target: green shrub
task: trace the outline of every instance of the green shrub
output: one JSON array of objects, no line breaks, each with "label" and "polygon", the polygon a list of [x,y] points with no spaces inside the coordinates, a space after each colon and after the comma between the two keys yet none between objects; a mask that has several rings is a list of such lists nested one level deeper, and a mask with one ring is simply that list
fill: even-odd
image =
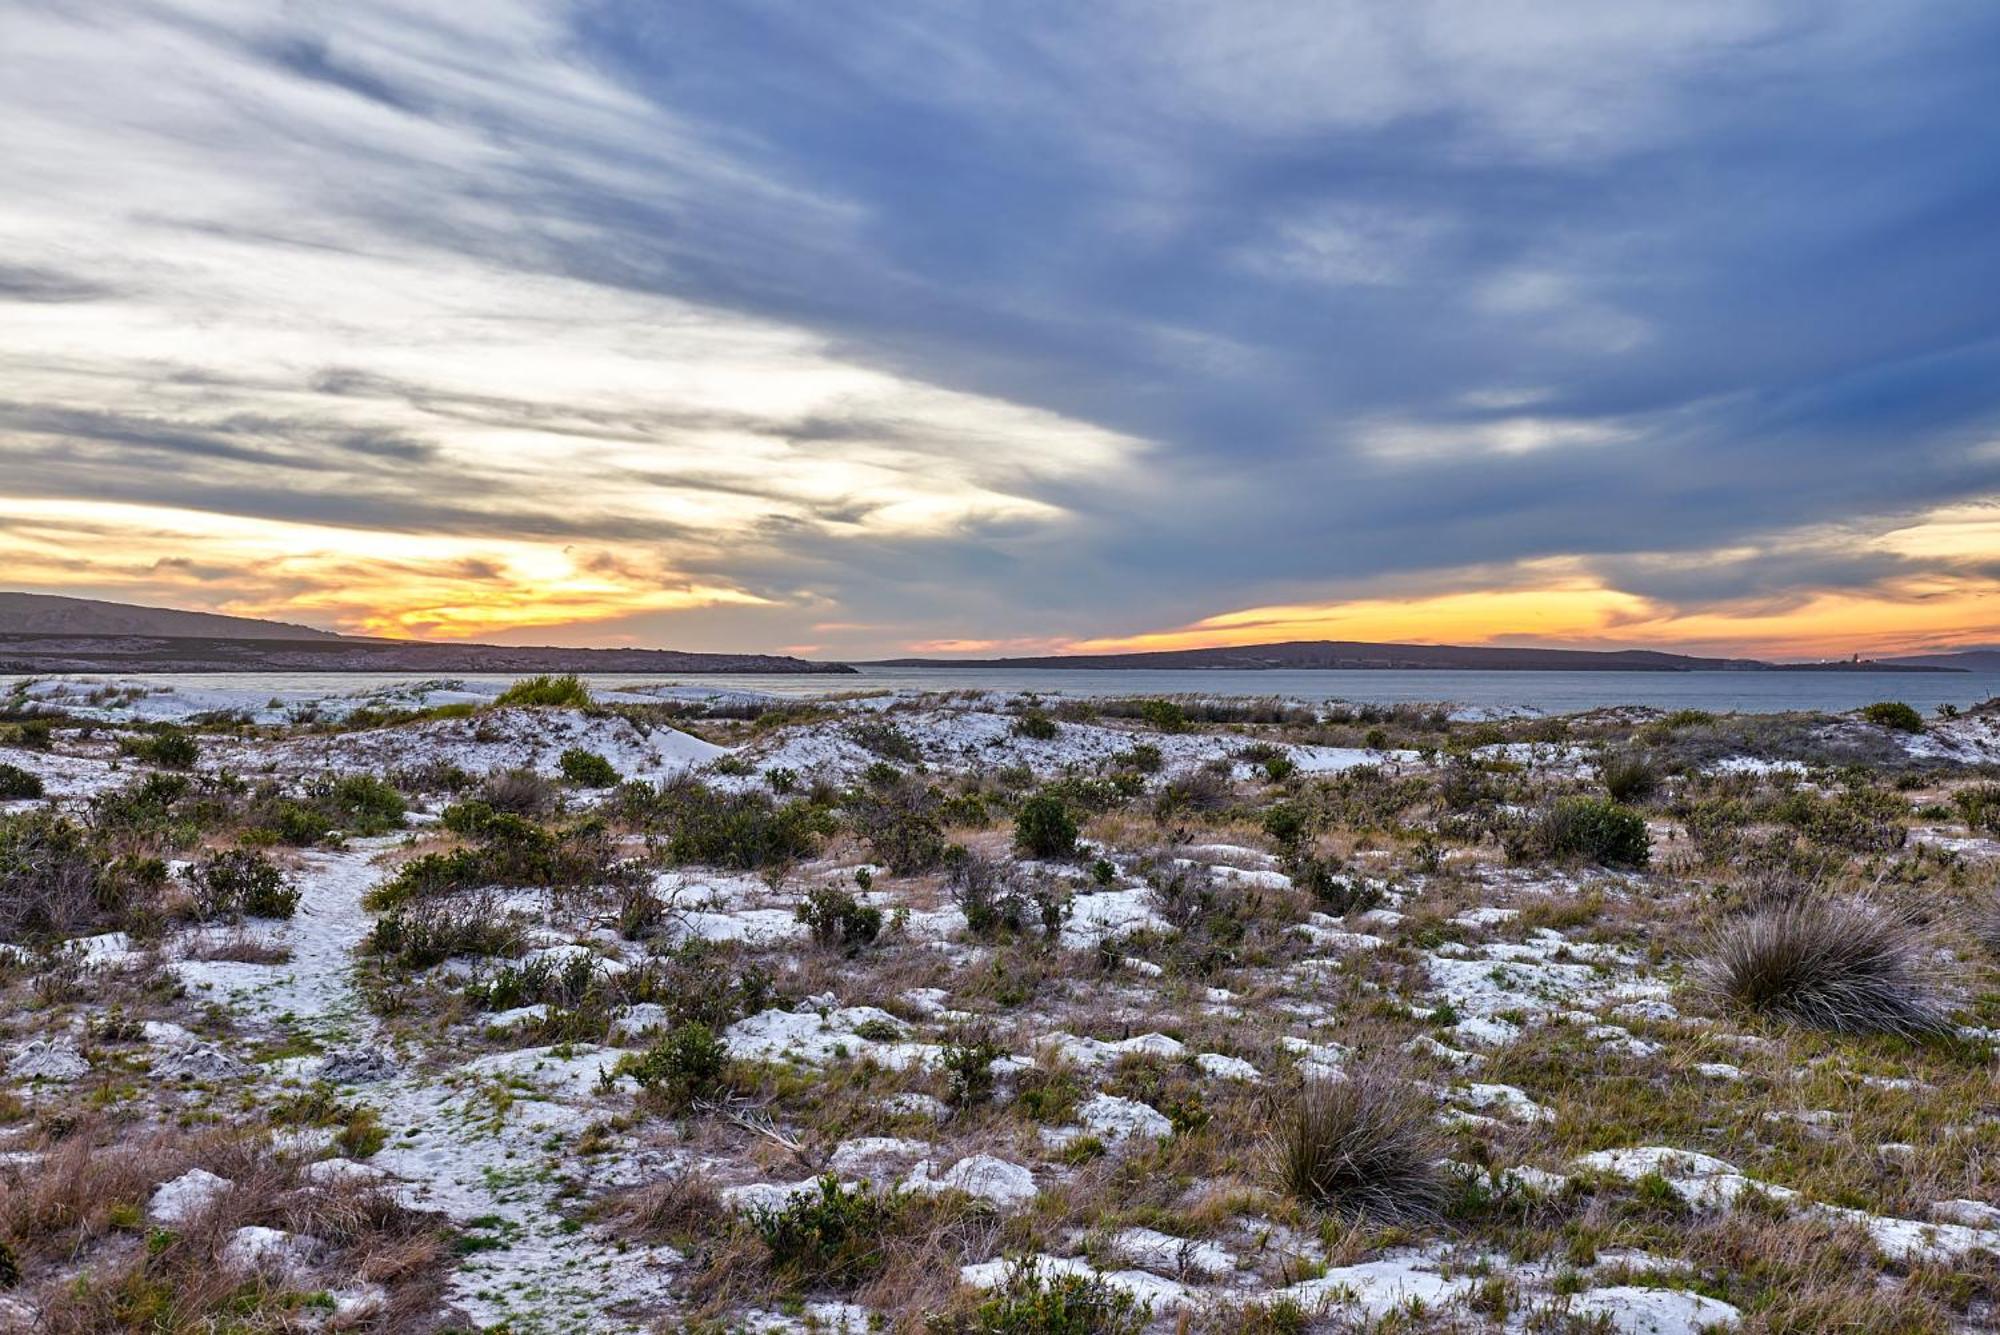
[{"label": "green shrub", "polygon": [[366,951],[406,970],[430,968],[455,957],[482,958],[517,956],[525,949],[518,922],[500,913],[490,900],[477,899],[459,903],[413,902],[400,905],[377,920],[366,943]]},{"label": "green shrub", "polygon": [[1044,791],[1028,798],[1017,815],[1015,829],[1015,846],[1029,857],[1047,860],[1067,859],[1076,856],[1078,828],[1065,803],[1053,794]]},{"label": "green shrub", "polygon": [[1952,803],[1969,829],[2000,834],[2000,783],[1982,783],[1960,789],[1952,795]]},{"label": "green shrub", "polygon": [[981,936],[1000,932],[1021,933],[1037,927],[1047,938],[1056,939],[1072,910],[1073,897],[1064,886],[1027,882],[1013,870],[955,845],[947,862],[947,888],[966,919],[968,931]]},{"label": "green shrub", "polygon": [[168,769],[191,770],[199,760],[200,749],[195,737],[180,728],[168,725],[150,734],[122,739],[119,746],[122,752],[136,759]]},{"label": "green shrub", "polygon": [[190,886],[193,915],[200,921],[232,920],[244,917],[290,919],[295,912],[302,893],[264,853],[253,849],[238,848],[215,853],[187,867],[182,874]]},{"label": "green shrub", "polygon": [[1800,832],[1816,844],[1857,852],[1887,852],[1904,846],[1909,834],[1905,822],[1909,811],[1907,802],[1893,794],[1860,784],[1829,797],[1804,789],[1794,790],[1775,805],[1770,814],[1780,822]]},{"label": "green shrub", "polygon": [[1860,712],[1863,718],[1872,723],[1892,730],[1912,734],[1921,733],[1924,729],[1923,719],[1917,710],[1905,703],[1897,701],[1883,701],[1866,705]]},{"label": "green shrub", "polygon": [[847,1188],[831,1175],[818,1179],[815,1192],[796,1194],[784,1206],[752,1209],[748,1223],[767,1248],[772,1266],[790,1282],[849,1287],[879,1272],[887,1262],[887,1243],[903,1204],[901,1197],[892,1193],[878,1193],[865,1187]]},{"label": "green shrub", "polygon": [[39,776],[12,764],[0,763],[0,800],[16,800],[42,798],[46,792]]},{"label": "green shrub", "polygon": [[1160,772],[1164,765],[1164,757],[1159,747],[1149,743],[1137,743],[1127,750],[1112,756],[1113,765],[1143,774]]},{"label": "green shrub", "polygon": [[1150,1323],[1151,1311],[1131,1294],[1094,1275],[1059,1274],[1043,1277],[1031,1260],[1011,1265],[1001,1285],[967,1315],[947,1318],[936,1328],[951,1335],[1140,1335]]},{"label": "green shrub", "polygon": [[879,908],[862,904],[851,894],[835,886],[819,886],[809,891],[796,908],[797,919],[809,928],[815,941],[823,946],[842,949],[852,954],[873,943],[880,933],[884,916]]},{"label": "green shrub", "polygon": [[0,937],[13,943],[45,935],[66,935],[93,923],[103,910],[106,886],[100,853],[86,827],[58,813],[43,809],[14,815],[0,815]]},{"label": "green shrub", "polygon": [[727,1088],[730,1059],[725,1044],[706,1023],[691,1021],[682,1024],[653,1043],[646,1053],[621,1057],[616,1073],[631,1076],[642,1088],[676,1112],[685,1110],[697,1101],[717,1095]]},{"label": "green shrub", "polygon": [[851,819],[857,831],[868,841],[876,860],[898,875],[911,875],[930,870],[942,864],[948,846],[944,837],[943,803],[936,790],[916,779],[903,778],[854,797],[850,804]]},{"label": "green shrub", "polygon": [[543,674],[516,682],[503,691],[495,702],[499,706],[562,707],[585,709],[592,708],[593,700],[585,683],[576,674],[554,675]]},{"label": "green shrub", "polygon": [[666,855],[677,863],[700,863],[742,870],[787,866],[815,854],[820,838],[834,830],[833,819],[827,809],[812,801],[775,802],[770,795],[755,791],[725,792],[687,776],[653,787],[638,782],[620,785],[618,803],[624,818],[647,830],[666,833]]},{"label": "green shrub", "polygon": [[853,725],[848,731],[849,737],[865,750],[882,759],[907,764],[918,764],[922,758],[920,749],[914,738],[892,722],[879,719],[870,719]]},{"label": "green shrub", "polygon": [[994,1088],[993,1063],[1009,1053],[984,1033],[955,1038],[944,1045],[939,1056],[939,1065],[946,1075],[947,1087],[946,1101],[956,1107],[967,1107],[986,1102],[992,1095]]},{"label": "green shrub", "polygon": [[562,753],[559,760],[560,770],[565,779],[587,788],[604,788],[616,785],[620,780],[620,775],[610,761],[601,755],[580,747],[571,747]]},{"label": "green shrub", "polygon": [[1026,739],[1044,741],[1053,739],[1059,735],[1059,725],[1045,714],[1038,711],[1030,711],[1017,718],[1012,727],[1013,734]]},{"label": "green shrub", "polygon": [[1643,816],[1631,809],[1603,799],[1575,796],[1558,799],[1525,825],[1507,833],[1507,854],[1516,861],[1582,858],[1610,867],[1644,868],[1650,859],[1649,838]]},{"label": "green shrub", "polygon": [[1177,702],[1161,699],[1149,699],[1139,703],[1139,715],[1148,726],[1157,731],[1176,734],[1186,731],[1191,724],[1185,707]]}]

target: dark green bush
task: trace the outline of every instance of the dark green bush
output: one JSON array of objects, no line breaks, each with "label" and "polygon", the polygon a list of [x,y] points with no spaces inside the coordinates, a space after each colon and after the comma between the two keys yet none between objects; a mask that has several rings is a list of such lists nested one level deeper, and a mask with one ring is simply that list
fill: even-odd
[{"label": "dark green bush", "polygon": [[618,803],[626,819],[649,831],[666,834],[666,855],[676,863],[699,863],[744,870],[786,866],[813,856],[821,838],[835,828],[830,812],[812,800],[780,804],[760,791],[726,792],[684,776],[654,788],[637,782],[620,785]]},{"label": "dark green bush", "polygon": [[1002,1284],[967,1315],[945,1317],[936,1327],[940,1335],[1141,1335],[1151,1320],[1150,1308],[1098,1276],[1065,1274],[1042,1277],[1031,1260],[1011,1266]]},{"label": "dark green bush", "polygon": [[199,760],[200,749],[196,738],[179,727],[167,725],[150,734],[122,739],[119,746],[122,752],[135,758],[164,768],[184,770],[193,768]]},{"label": "dark green bush", "polygon": [[367,952],[403,969],[426,969],[455,957],[482,958],[518,956],[525,949],[519,925],[485,898],[461,902],[430,902],[420,900],[402,904],[378,919],[365,946]]},{"label": "dark green bush", "polygon": [[1516,861],[1583,859],[1614,867],[1643,868],[1650,859],[1649,838],[1644,819],[1638,812],[1603,799],[1575,796],[1559,798],[1531,820],[1507,833],[1507,854]]},{"label": "dark green bush", "polygon": [[849,737],[865,750],[884,760],[907,764],[918,764],[922,758],[920,749],[915,739],[895,724],[886,720],[872,719],[854,724],[848,731]]},{"label": "dark green bush", "polygon": [[616,1069],[619,1074],[630,1075],[640,1086],[674,1112],[684,1111],[698,1100],[712,1097],[727,1089],[730,1060],[726,1046],[707,1024],[690,1020],[654,1042],[644,1054],[623,1056]]},{"label": "dark green bush", "polygon": [[43,782],[37,775],[12,764],[0,763],[0,800],[16,800],[42,798],[45,793]]},{"label": "dark green bush", "polygon": [[604,788],[616,785],[620,780],[620,775],[610,761],[601,755],[578,746],[564,750],[559,759],[560,770],[565,779],[587,788]]},{"label": "dark green bush", "polygon": [[953,1107],[967,1107],[983,1103],[992,1097],[995,1083],[991,1068],[994,1062],[1009,1054],[985,1033],[956,1037],[945,1044],[939,1056],[939,1064],[946,1077],[946,1099]]},{"label": "dark green bush", "polygon": [[876,859],[894,873],[901,875],[919,874],[941,865],[948,846],[944,836],[943,803],[936,790],[915,779],[903,779],[856,796],[850,805],[851,819],[858,833],[867,840]]},{"label": "dark green bush", "polygon": [[1076,856],[1078,829],[1062,799],[1046,791],[1032,796],[1024,802],[1016,818],[1015,843],[1017,848],[1030,857],[1047,860],[1067,859]]},{"label": "dark green bush", "polygon": [[798,920],[807,926],[817,944],[854,953],[873,943],[881,932],[883,916],[879,908],[862,904],[851,894],[835,886],[819,886],[810,890],[796,908]]},{"label": "dark green bush", "polygon": [[104,907],[100,855],[86,826],[46,809],[0,816],[0,937],[15,943],[46,935],[67,935],[93,924]]},{"label": "dark green bush", "polygon": [[831,1174],[818,1180],[816,1193],[800,1193],[783,1206],[753,1209],[749,1216],[750,1226],[767,1248],[772,1266],[790,1282],[849,1287],[879,1272],[887,1262],[887,1244],[903,1202],[894,1193],[878,1193],[866,1187],[846,1188]]},{"label": "dark green bush", "polygon": [[1914,734],[1924,731],[1923,719],[1917,710],[1905,703],[1897,701],[1883,701],[1867,705],[1860,712],[1863,718],[1870,722],[1895,731]]},{"label": "dark green bush", "polygon": [[1012,732],[1017,736],[1032,740],[1051,740],[1058,736],[1060,729],[1055,721],[1039,711],[1030,711],[1017,718],[1012,727]]},{"label": "dark green bush", "polygon": [[190,889],[192,914],[200,921],[234,920],[244,917],[288,919],[294,915],[302,893],[267,855],[254,849],[239,848],[216,852],[188,866],[182,873]]}]

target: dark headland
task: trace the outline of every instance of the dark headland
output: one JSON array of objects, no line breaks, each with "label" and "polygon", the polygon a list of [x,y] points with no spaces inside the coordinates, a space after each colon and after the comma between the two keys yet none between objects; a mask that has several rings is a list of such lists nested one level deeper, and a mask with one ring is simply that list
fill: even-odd
[{"label": "dark headland", "polygon": [[1786,664],[1747,659],[1697,657],[1649,650],[1592,651],[1522,647],[1450,646],[1334,641],[1302,641],[1274,644],[1114,654],[1000,658],[983,660],[912,658],[886,660],[862,666],[909,668],[971,668],[1104,670],[1490,670],[1694,672],[1699,671],[1769,672],[1774,671],[1893,672],[1966,670],[1944,662],[1908,663],[1863,660]]},{"label": "dark headland", "polygon": [[286,623],[25,593],[0,593],[0,672],[39,674],[89,672],[202,673],[228,672],[476,674],[480,673],[851,674],[852,667],[779,655],[687,652],[659,649],[528,646],[425,642],[349,636]]}]

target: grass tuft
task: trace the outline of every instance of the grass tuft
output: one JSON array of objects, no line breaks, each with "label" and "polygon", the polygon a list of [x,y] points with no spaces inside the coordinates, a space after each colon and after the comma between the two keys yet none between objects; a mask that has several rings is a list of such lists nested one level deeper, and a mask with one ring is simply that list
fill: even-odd
[{"label": "grass tuft", "polygon": [[1949,1027],[1949,1008],[1937,984],[1930,944],[1908,920],[1868,901],[1812,896],[1725,923],[1713,933],[1705,956],[1696,964],[1695,979],[1707,991],[1736,1005],[1810,1027],[1848,1033],[1891,1033],[1912,1036],[1938,1032]]},{"label": "grass tuft", "polygon": [[1360,1065],[1343,1079],[1309,1081],[1281,1116],[1271,1145],[1274,1170],[1285,1191],[1306,1202],[1347,1216],[1387,1222],[1420,1222],[1438,1217],[1446,1196],[1446,1184],[1438,1163],[1446,1148],[1435,1123],[1431,1098],[1391,1068]]}]

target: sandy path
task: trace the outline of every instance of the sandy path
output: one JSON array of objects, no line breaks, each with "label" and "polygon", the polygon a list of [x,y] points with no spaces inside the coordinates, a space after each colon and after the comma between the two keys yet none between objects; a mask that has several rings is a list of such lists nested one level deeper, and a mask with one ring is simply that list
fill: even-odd
[{"label": "sandy path", "polygon": [[[598,1164],[570,1152],[578,1135],[625,1103],[624,1095],[600,1093],[598,1076],[617,1054],[580,1045],[565,1050],[531,1049],[454,1062],[452,1035],[446,1030],[422,1051],[405,1045],[396,1053],[397,1073],[388,1079],[342,1086],[344,1096],[377,1109],[390,1141],[367,1162],[398,1179],[409,1205],[446,1213],[478,1243],[459,1265],[450,1299],[482,1326],[504,1323],[515,1333],[643,1331],[669,1298],[678,1255],[670,1249],[623,1246],[599,1230],[564,1223],[578,1203],[564,1191],[572,1181],[590,1191],[658,1167],[625,1155],[596,1156]],[[380,877],[373,859],[397,839],[356,841],[340,852],[307,854],[299,873],[303,895],[294,920],[262,929],[260,936],[293,952],[286,965],[185,961],[174,966],[198,996],[204,990],[241,1015],[315,1040],[332,1053],[388,1045],[388,1031],[367,1009],[354,980],[354,952],[373,926],[361,899]],[[317,1065],[308,1058],[300,1077],[314,1079]]]}]

